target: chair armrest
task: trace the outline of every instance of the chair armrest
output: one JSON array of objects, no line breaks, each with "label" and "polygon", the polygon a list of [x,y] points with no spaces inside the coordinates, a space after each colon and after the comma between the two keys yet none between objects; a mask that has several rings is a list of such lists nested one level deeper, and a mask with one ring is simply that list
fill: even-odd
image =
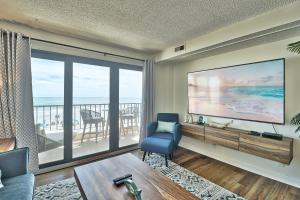
[{"label": "chair armrest", "polygon": [[26,174],[28,173],[29,152],[29,148],[27,147],[23,148],[21,148],[6,152],[0,153],[0,168],[2,172],[2,178],[8,178]]},{"label": "chair armrest", "polygon": [[154,134],[157,128],[158,123],[156,122],[151,122],[147,127],[147,137],[148,137]]},{"label": "chair armrest", "polygon": [[176,144],[177,145],[178,145],[182,135],[181,134],[180,124],[178,123],[176,123],[174,127],[174,140]]}]

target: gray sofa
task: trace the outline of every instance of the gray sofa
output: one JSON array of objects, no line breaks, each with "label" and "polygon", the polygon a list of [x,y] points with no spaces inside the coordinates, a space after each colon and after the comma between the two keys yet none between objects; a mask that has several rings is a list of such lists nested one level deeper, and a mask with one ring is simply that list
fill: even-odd
[{"label": "gray sofa", "polygon": [[33,174],[29,173],[28,168],[28,164],[29,148],[22,148],[16,149],[11,151],[0,153],[0,168],[2,172],[2,176],[1,179],[4,187],[0,189],[0,200],[32,200],[33,196],[35,179]]}]

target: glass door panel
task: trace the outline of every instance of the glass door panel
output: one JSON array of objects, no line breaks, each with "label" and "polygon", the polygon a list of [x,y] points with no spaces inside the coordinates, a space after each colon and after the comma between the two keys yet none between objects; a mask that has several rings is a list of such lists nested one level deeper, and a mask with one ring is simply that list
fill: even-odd
[{"label": "glass door panel", "polygon": [[133,70],[124,69],[120,69],[119,74],[119,147],[122,147],[139,143],[140,131],[141,114],[142,92],[142,72]]},{"label": "glass door panel", "polygon": [[77,63],[73,63],[73,125],[73,158],[80,157],[100,152],[109,150],[109,124],[107,123],[109,119],[109,93],[110,69],[107,67],[85,64]]},{"label": "glass door panel", "polygon": [[39,164],[43,164],[64,159],[64,124],[63,120],[64,108],[64,62],[37,58],[31,58],[32,70],[32,76],[33,98],[35,129],[37,135]]}]

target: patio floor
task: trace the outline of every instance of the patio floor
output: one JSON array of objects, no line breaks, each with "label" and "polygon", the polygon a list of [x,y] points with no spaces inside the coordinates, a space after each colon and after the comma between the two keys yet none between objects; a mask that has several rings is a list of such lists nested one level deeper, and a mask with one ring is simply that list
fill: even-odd
[{"label": "patio floor", "polygon": [[[105,137],[104,138],[101,132],[98,137],[98,143],[96,140],[95,134],[85,134],[84,139],[82,143],[81,142],[82,133],[77,131],[73,135],[73,158],[84,156],[109,150],[109,136]],[[57,147],[48,149],[38,154],[39,160],[39,164],[42,164],[60,160],[64,159],[63,158],[63,154],[64,148],[61,144]],[[139,131],[132,131],[124,134],[122,133],[119,138],[119,147],[128,146],[128,145],[137,144],[139,141]],[[63,143],[63,132],[54,132],[46,136],[50,138]]]}]

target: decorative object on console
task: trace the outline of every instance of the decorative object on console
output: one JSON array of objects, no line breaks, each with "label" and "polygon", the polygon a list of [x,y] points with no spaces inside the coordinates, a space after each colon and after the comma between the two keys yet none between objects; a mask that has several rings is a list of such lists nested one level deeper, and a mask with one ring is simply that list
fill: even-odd
[{"label": "decorative object on console", "polygon": [[188,123],[193,123],[194,122],[193,115],[191,113],[190,116]]},{"label": "decorative object on console", "polygon": [[189,123],[190,119],[190,114],[185,114],[184,117],[184,121],[185,123]]},{"label": "decorative object on console", "polygon": [[184,118],[184,122],[187,123],[193,123],[193,115],[191,114],[185,114]]},{"label": "decorative object on console", "polygon": [[130,194],[132,194],[135,198],[135,200],[142,200],[141,195],[142,190],[137,188],[136,184],[130,179],[126,179],[124,182],[126,186],[126,187]]},{"label": "decorative object on console", "polygon": [[213,121],[208,123],[209,126],[212,127],[219,128],[223,129],[227,127],[234,122],[233,121],[232,119],[230,122],[224,123],[215,122]]},{"label": "decorative object on console", "polygon": [[198,118],[197,124],[200,125],[204,125],[205,124],[204,119],[202,115],[201,114]]}]

